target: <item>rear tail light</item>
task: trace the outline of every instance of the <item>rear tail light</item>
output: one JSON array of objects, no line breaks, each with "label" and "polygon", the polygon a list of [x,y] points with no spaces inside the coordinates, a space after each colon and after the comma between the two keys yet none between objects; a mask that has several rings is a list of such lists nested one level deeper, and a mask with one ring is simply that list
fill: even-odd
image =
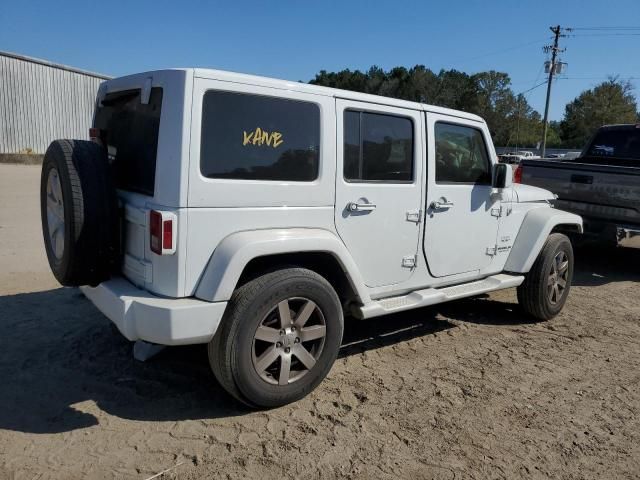
[{"label": "rear tail light", "polygon": [[163,212],[152,210],[150,213],[150,222],[149,226],[150,238],[150,247],[151,251],[159,255],[170,255],[175,253],[176,249],[176,239],[177,219],[176,215],[170,212]]},{"label": "rear tail light", "polygon": [[518,165],[514,172],[513,181],[515,183],[522,183],[522,166],[520,165]]},{"label": "rear tail light", "polygon": [[101,145],[103,144],[102,139],[102,130],[98,128],[93,128],[93,127],[89,129],[89,136],[91,141],[95,143],[97,143]]}]

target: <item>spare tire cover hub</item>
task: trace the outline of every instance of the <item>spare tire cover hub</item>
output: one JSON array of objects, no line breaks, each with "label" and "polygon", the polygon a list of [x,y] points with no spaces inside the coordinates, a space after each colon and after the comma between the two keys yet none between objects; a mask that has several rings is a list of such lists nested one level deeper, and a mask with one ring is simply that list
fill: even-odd
[{"label": "spare tire cover hub", "polygon": [[57,259],[60,260],[64,253],[64,237],[65,233],[64,206],[59,174],[56,168],[50,168],[47,183],[47,215],[49,243],[52,251]]}]

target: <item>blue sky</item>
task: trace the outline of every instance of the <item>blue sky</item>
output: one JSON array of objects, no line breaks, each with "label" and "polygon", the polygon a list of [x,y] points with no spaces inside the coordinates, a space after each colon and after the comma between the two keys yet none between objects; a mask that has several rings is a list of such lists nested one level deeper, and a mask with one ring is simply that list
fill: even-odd
[{"label": "blue sky", "polygon": [[[281,1],[277,2],[151,1],[105,2],[4,0],[0,12],[0,49],[116,76],[145,70],[184,66],[203,66],[296,80],[310,80],[318,70],[365,69],[374,64],[385,68],[423,64],[435,71],[452,68],[470,73],[491,69],[509,72],[516,92],[524,91],[544,80],[542,46],[550,41],[549,26],[557,24],[570,27],[640,27],[640,0],[567,0],[403,1]],[[582,91],[613,75],[632,79],[640,97],[640,30],[619,35],[604,31],[575,31],[576,36],[560,40],[567,50],[561,57],[569,64],[565,79],[558,80],[553,87],[551,119],[561,119],[566,103]],[[540,87],[527,94],[532,106],[543,112],[545,88]]]}]

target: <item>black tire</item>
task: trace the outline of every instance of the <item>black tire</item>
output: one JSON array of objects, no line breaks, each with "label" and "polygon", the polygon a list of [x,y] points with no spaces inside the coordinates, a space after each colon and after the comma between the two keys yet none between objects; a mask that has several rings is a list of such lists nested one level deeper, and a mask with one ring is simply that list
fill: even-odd
[{"label": "black tire", "polygon": [[[558,314],[564,306],[570,290],[574,267],[574,256],[571,242],[565,234],[553,233],[548,238],[531,269],[526,275],[525,280],[517,289],[517,297],[520,305],[526,313],[540,320],[549,320]],[[566,271],[565,285],[560,292],[558,283],[558,290],[554,293],[554,286],[553,282],[554,262],[566,257]],[[554,267],[559,271],[558,264]],[[565,260],[561,260],[563,265]],[[556,274],[556,279],[560,276]]]},{"label": "black tire", "polygon": [[[58,281],[64,286],[96,285],[109,278],[111,272],[117,262],[119,237],[117,199],[105,150],[98,144],[86,140],[54,140],[45,153],[41,176],[41,212],[42,228],[46,252],[51,270]],[[47,207],[49,201],[64,207],[59,216],[64,218],[64,223],[60,227],[60,233],[54,240],[50,234],[50,224]],[[52,200],[53,196],[48,190],[50,178],[58,177],[61,199]],[[62,247],[56,244],[62,241]]]},{"label": "black tire", "polygon": [[[307,395],[326,377],[336,358],[341,344],[344,324],[342,307],[336,292],[323,277],[312,271],[300,268],[286,268],[263,275],[245,284],[234,292],[218,330],[208,346],[209,361],[214,375],[227,392],[248,406],[272,408],[296,401]],[[313,301],[320,312],[316,315],[323,317],[326,333],[314,365],[299,378],[285,385],[271,383],[260,374],[255,366],[256,332],[271,312],[284,300],[291,301],[297,298]],[[292,362],[298,361],[292,351]],[[283,359],[276,359],[275,367]],[[306,368],[299,362],[300,367]]]}]

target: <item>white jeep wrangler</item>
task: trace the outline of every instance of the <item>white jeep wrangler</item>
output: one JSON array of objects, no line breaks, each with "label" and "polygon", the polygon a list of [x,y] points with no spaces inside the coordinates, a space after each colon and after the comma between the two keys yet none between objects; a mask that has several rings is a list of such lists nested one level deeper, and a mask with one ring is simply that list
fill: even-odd
[{"label": "white jeep wrangler", "polygon": [[45,154],[41,185],[42,223],[47,255],[53,272],[62,285],[77,286],[112,321],[127,339],[165,345],[207,343],[211,367],[220,384],[232,395],[251,406],[271,407],[298,400],[316,387],[329,371],[341,345],[344,314],[364,319],[516,286],[522,310],[539,319],[549,319],[561,310],[569,292],[573,268],[572,244],[560,231],[582,231],[581,217],[552,208],[550,191],[512,183],[511,166],[498,163],[486,123],[475,115],[428,105],[298,83],[204,69],[175,69],[138,74],[106,81],[99,90],[90,141],[54,140]]}]

